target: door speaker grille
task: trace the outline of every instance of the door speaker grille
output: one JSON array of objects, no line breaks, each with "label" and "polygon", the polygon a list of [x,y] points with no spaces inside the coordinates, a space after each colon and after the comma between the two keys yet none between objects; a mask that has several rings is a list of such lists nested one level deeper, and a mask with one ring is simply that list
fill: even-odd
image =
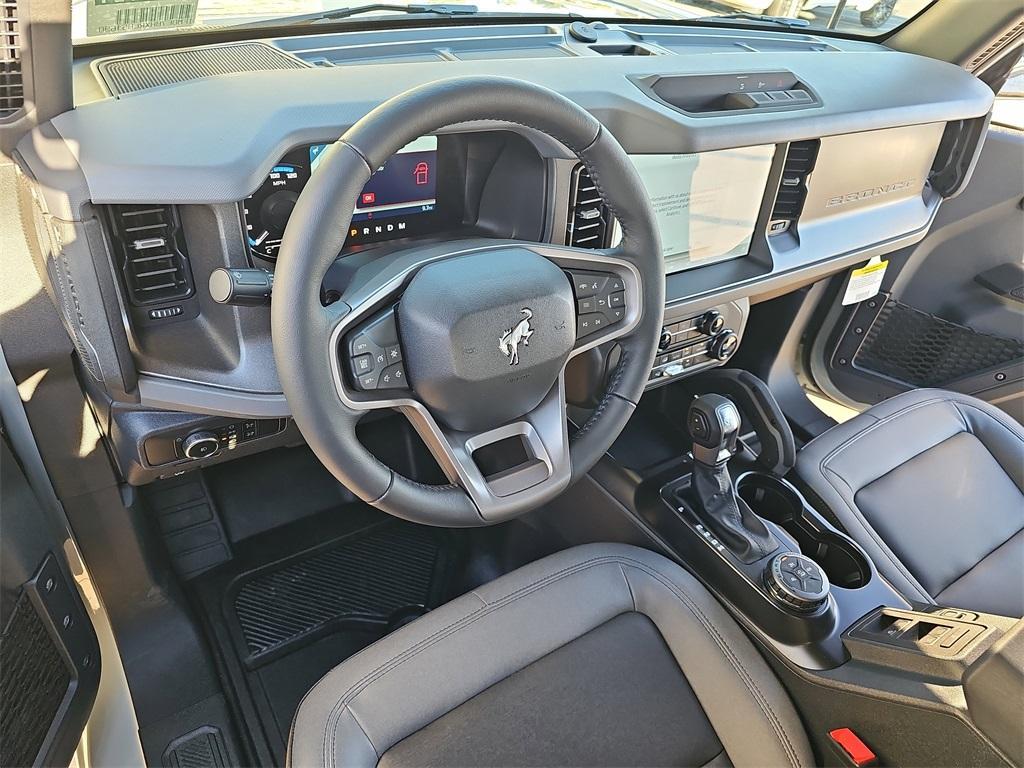
[{"label": "door speaker grille", "polygon": [[34,765],[72,680],[69,668],[26,592],[22,592],[0,638],[0,752],[0,766]]}]

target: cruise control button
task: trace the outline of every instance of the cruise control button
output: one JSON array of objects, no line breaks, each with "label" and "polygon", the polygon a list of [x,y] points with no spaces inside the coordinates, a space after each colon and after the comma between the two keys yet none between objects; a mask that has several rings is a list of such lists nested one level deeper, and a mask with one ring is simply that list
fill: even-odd
[{"label": "cruise control button", "polygon": [[350,349],[353,356],[371,353],[375,346],[368,336],[364,333],[360,333],[352,339]]},{"label": "cruise control button", "polygon": [[406,375],[403,363],[396,363],[384,369],[381,373],[378,380],[378,388],[382,389],[391,388],[407,388]]},{"label": "cruise control button", "polygon": [[374,356],[370,354],[362,354],[352,358],[352,368],[354,373],[357,377],[363,374],[370,372],[374,370]]},{"label": "cruise control button", "polygon": [[402,355],[400,347],[397,345],[392,345],[387,347],[386,352],[387,361],[389,364],[402,361]]},{"label": "cruise control button", "polygon": [[376,389],[379,372],[373,372],[356,378],[357,389],[365,391]]},{"label": "cruise control button", "polygon": [[387,353],[382,349],[377,349],[373,357],[376,367],[380,368],[386,365],[388,361]]}]

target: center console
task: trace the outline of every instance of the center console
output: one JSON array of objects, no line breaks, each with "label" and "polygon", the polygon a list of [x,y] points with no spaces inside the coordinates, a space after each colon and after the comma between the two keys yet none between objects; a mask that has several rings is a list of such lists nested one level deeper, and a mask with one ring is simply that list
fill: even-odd
[{"label": "center console", "polygon": [[[959,607],[909,603],[884,580],[863,548],[828,520],[829,511],[816,508],[786,476],[796,458],[793,437],[765,385],[745,372],[725,369],[676,382],[647,394],[620,440],[591,474],[593,487],[578,491],[614,498],[622,518],[599,520],[600,533],[663,549],[698,577],[742,624],[787,687],[824,762],[829,765],[1015,765],[1024,758],[1017,701],[1024,701],[1024,621]],[[867,762],[855,762],[849,751],[851,743],[866,745]]]}]

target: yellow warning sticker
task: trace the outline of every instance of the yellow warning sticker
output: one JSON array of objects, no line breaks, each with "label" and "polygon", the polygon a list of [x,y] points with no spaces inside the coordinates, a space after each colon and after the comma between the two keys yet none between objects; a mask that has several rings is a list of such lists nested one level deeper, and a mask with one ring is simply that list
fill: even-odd
[{"label": "yellow warning sticker", "polygon": [[843,306],[857,303],[874,297],[880,290],[888,262],[876,257],[868,262],[865,266],[852,270],[842,302]]}]

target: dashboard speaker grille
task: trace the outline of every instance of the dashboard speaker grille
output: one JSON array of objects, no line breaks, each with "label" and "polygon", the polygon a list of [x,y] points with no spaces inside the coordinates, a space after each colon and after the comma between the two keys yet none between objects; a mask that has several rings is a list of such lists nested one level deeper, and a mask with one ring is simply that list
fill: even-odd
[{"label": "dashboard speaker grille", "polygon": [[807,191],[806,184],[808,176],[814,169],[820,143],[817,139],[790,143],[788,148],[776,198],[772,211],[770,229],[772,234],[784,231],[798,219],[802,211]]},{"label": "dashboard speaker grille", "polygon": [[110,93],[115,96],[211,76],[257,71],[306,68],[305,63],[267,44],[255,42],[192,48],[146,55],[128,56],[105,59],[97,64],[97,71]]},{"label": "dashboard speaker grille", "polygon": [[188,297],[193,291],[192,276],[187,256],[180,242],[180,228],[174,207],[161,205],[113,205],[108,207],[112,233],[126,287],[133,302],[140,305],[154,304]]},{"label": "dashboard speaker grille", "polygon": [[567,221],[566,243],[571,246],[587,248],[601,248],[607,245],[611,227],[610,213],[589,173],[581,163],[574,168],[570,190],[570,200]]},{"label": "dashboard speaker grille", "polygon": [[0,121],[10,118],[24,106],[24,89],[20,48],[20,37],[17,10],[17,0],[0,0]]}]

